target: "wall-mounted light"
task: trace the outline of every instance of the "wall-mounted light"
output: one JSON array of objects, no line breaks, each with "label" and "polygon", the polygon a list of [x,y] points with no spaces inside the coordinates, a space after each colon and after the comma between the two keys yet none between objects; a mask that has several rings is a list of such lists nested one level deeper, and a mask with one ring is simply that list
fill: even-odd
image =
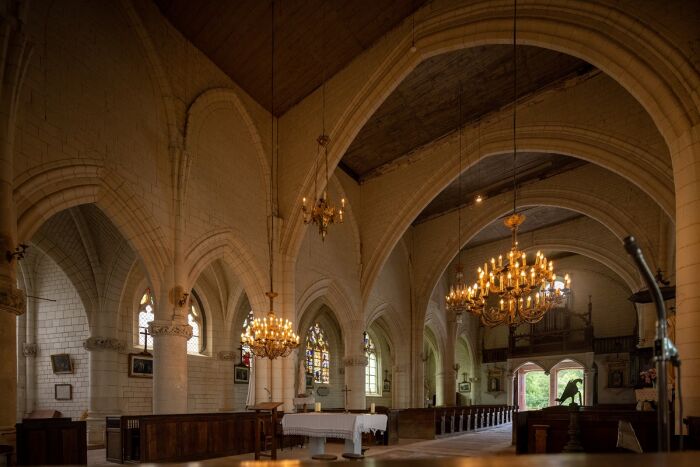
[{"label": "wall-mounted light", "polygon": [[6,251],[6,259],[8,263],[12,263],[13,259],[17,259],[18,261],[23,259],[29,246],[21,243],[19,246],[15,248],[14,252],[9,250]]}]

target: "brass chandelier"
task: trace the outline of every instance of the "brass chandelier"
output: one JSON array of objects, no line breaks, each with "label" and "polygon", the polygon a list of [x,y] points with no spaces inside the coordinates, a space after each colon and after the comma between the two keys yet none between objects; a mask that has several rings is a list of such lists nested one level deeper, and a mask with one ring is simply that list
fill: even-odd
[{"label": "brass chandelier", "polygon": [[[513,60],[514,64],[513,99],[513,212],[503,223],[512,231],[512,243],[505,262],[503,255],[499,255],[498,260],[491,258],[490,263],[484,262],[483,269],[479,266],[477,281],[471,287],[455,289],[455,296],[467,303],[466,307],[471,313],[480,317],[482,323],[487,326],[495,326],[500,324],[515,325],[523,323],[535,323],[541,320],[550,309],[563,303],[570,292],[571,283],[568,273],[564,278],[563,287],[556,287],[557,278],[553,263],[538,251],[532,264],[528,264],[526,253],[519,248],[517,237],[518,228],[525,221],[525,215],[516,212],[517,202],[517,141],[516,137],[517,83],[517,47],[516,36],[517,0],[514,3],[513,30]],[[488,298],[493,295],[498,297],[495,304]]]},{"label": "brass chandelier", "polygon": [[[306,197],[302,198],[302,207],[304,224],[315,223],[318,227],[318,231],[324,242],[329,226],[333,224],[342,224],[344,220],[343,215],[343,211],[345,208],[345,199],[341,197],[340,208],[337,208],[329,198],[327,193],[328,181],[328,146],[330,139],[325,130],[325,107],[326,71],[324,63],[323,72],[322,101],[322,133],[317,139],[316,163],[314,175],[314,202],[310,206]],[[320,196],[317,195],[317,182],[319,158],[319,152],[323,152],[324,161],[325,181],[324,188]],[[324,39],[323,48],[323,54],[325,59],[325,51],[326,45]],[[323,22],[325,26],[325,9],[324,7],[322,24]]]},{"label": "brass chandelier", "polygon": [[460,85],[458,97],[459,121],[459,160],[458,183],[458,197],[457,201],[458,221],[457,249],[458,261],[455,276],[456,282],[450,286],[450,290],[448,294],[445,298],[445,305],[447,312],[455,314],[457,324],[462,324],[462,314],[469,311],[470,301],[470,288],[464,283],[464,271],[461,259],[461,209],[462,187],[462,123],[461,119],[462,115],[462,90]]},{"label": "brass chandelier", "polygon": [[276,192],[274,183],[275,175],[276,159],[278,155],[274,122],[274,48],[275,44],[274,25],[274,0],[272,4],[272,62],[271,85],[271,129],[271,146],[273,153],[273,160],[270,178],[270,215],[267,233],[269,261],[270,292],[265,293],[269,299],[269,311],[266,317],[253,319],[241,335],[241,344],[249,346],[251,353],[256,356],[273,360],[279,357],[286,357],[299,346],[299,336],[294,333],[292,324],[289,320],[277,317],[274,311],[274,299],[278,296],[274,291],[273,273],[274,257],[274,221],[273,196]]}]

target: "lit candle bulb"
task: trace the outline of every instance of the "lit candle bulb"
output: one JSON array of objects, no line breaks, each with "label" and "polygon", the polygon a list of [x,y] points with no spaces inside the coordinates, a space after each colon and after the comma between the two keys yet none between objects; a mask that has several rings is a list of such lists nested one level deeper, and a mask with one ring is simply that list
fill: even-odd
[{"label": "lit candle bulb", "polygon": [[533,297],[529,296],[527,298],[527,308],[530,308],[531,306],[532,298]]},{"label": "lit candle bulb", "polygon": [[341,198],[341,207],[344,208],[345,208],[345,206],[346,202],[344,198]]},{"label": "lit candle bulb", "polygon": [[526,265],[526,254],[527,253],[523,252],[522,257],[523,266],[525,267]]},{"label": "lit candle bulb", "polygon": [[502,255],[499,255],[498,260],[498,265],[500,269],[502,266]]},{"label": "lit candle bulb", "polygon": [[504,301],[502,298],[500,301],[500,310],[503,311],[504,309]]}]

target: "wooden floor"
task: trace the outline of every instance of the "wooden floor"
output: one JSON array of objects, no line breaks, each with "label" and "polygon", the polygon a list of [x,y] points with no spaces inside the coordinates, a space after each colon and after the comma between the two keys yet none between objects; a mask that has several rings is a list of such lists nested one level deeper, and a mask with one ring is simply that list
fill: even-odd
[{"label": "wooden floor", "polygon": [[[510,423],[504,425],[441,439],[428,441],[402,439],[398,445],[390,446],[371,446],[365,455],[375,459],[398,460],[459,457],[472,457],[499,454],[514,454],[514,448],[511,444],[512,428]],[[310,460],[308,449],[304,448],[286,449],[278,452],[278,459],[299,460]],[[240,461],[253,459],[253,454],[244,455],[198,461],[196,465],[212,467],[221,465],[226,461]],[[113,467],[118,464],[106,462],[104,449],[88,451],[88,465],[97,466],[109,466]],[[343,450],[343,444],[337,443],[327,443],[326,452],[340,457]]]}]

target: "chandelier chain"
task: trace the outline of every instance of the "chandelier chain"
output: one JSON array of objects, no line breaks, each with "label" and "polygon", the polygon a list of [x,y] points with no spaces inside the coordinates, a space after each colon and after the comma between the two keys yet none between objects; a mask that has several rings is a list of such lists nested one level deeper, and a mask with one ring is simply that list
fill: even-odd
[{"label": "chandelier chain", "polygon": [[517,89],[517,17],[517,0],[514,0],[513,15],[513,87],[513,113],[512,117],[513,135],[513,215],[516,211],[517,199],[517,140],[516,133],[517,111],[518,96]]}]

